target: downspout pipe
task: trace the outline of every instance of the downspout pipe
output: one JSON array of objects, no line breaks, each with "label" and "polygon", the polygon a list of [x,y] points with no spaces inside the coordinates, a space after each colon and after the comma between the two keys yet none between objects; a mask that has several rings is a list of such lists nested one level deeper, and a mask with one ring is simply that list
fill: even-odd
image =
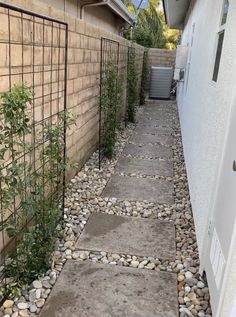
[{"label": "downspout pipe", "polygon": [[109,1],[111,0],[103,0],[103,1],[96,3],[88,3],[81,6],[80,15],[80,19],[84,19],[84,11],[85,7],[94,7],[106,5],[111,2]]}]

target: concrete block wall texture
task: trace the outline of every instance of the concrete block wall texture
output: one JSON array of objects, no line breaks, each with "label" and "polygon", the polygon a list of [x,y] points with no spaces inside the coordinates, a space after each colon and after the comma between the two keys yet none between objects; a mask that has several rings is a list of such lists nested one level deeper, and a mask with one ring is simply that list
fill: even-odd
[{"label": "concrete block wall texture", "polygon": [[160,49],[155,48],[151,48],[148,53],[150,65],[153,66],[154,66],[173,67],[174,69],[175,64],[176,50]]},{"label": "concrete block wall texture", "polygon": [[[77,125],[68,132],[67,145],[67,152],[70,158],[77,161],[81,167],[97,147],[98,125],[98,115],[100,91],[100,59],[101,37],[106,37],[114,40],[120,42],[119,67],[119,71],[123,83],[126,83],[127,69],[127,52],[130,42],[123,38],[113,33],[106,31],[55,8],[42,2],[36,1],[14,0],[9,4],[11,4],[67,22],[69,31],[68,38],[67,108],[73,115],[78,116]],[[24,59],[23,64],[25,73],[28,66],[32,67],[32,60],[34,57],[34,63],[40,67],[43,63],[42,59],[44,58],[44,64],[49,66],[52,59],[54,64],[62,63],[64,58],[64,50],[61,50],[60,57],[58,49],[53,49],[52,55],[49,47],[44,47],[44,53],[41,45],[43,40],[43,29],[41,24],[35,26],[35,43],[39,44],[35,48],[33,57],[32,42],[32,24],[26,21],[21,25],[20,18],[20,14],[11,11],[11,40],[17,42],[13,45],[18,48],[11,51],[11,65],[16,73],[22,71],[22,26],[23,30],[24,42],[29,45],[24,45]],[[48,72],[44,70],[43,75],[35,75],[34,82],[36,96],[42,89],[42,83],[43,81],[45,90],[49,89],[49,83],[51,79],[51,75],[48,68]],[[53,35],[53,43],[56,45],[59,40],[62,42],[64,38],[63,30],[52,33],[50,26],[45,25],[44,30],[44,40],[46,45],[51,43],[51,38]],[[0,31],[0,41],[8,40],[8,34],[7,11],[1,8],[0,17],[1,22]],[[1,42],[0,51],[0,63],[1,71],[9,66],[9,46]],[[142,69],[142,59],[144,48],[136,44],[133,44],[136,49],[136,60],[138,68],[138,77],[140,84]],[[0,81],[0,92],[5,91],[9,89],[9,82],[7,76],[6,79]],[[60,85],[63,85],[64,74],[62,70],[58,75],[56,71],[52,73],[55,79],[60,76]],[[41,115],[42,104],[39,100],[36,111],[37,115]],[[126,88],[124,84],[123,91],[123,108],[125,107],[126,97]],[[13,83],[20,83],[22,79],[21,76],[14,76]],[[24,79],[30,86],[32,79],[24,75]],[[46,100],[44,106],[46,110],[48,109]],[[69,171],[69,177],[73,176],[73,172]]]},{"label": "concrete block wall texture", "polygon": [[[119,73],[122,78],[123,103],[121,112],[123,113],[126,106],[127,52],[131,43],[122,37],[99,28],[42,2],[26,0],[14,0],[5,2],[41,14],[55,18],[68,23],[68,60],[67,83],[67,109],[76,119],[76,124],[67,133],[67,154],[71,160],[76,160],[80,169],[90,156],[96,149],[98,144],[99,118],[101,38],[107,37],[120,43],[119,58]],[[35,119],[38,121],[50,115],[50,111],[54,114],[63,109],[64,100],[62,94],[57,92],[63,90],[64,80],[64,69],[59,70],[57,65],[63,65],[65,50],[65,29],[54,28],[52,34],[52,28],[47,21],[43,27],[41,23],[36,23],[34,28],[31,20],[21,20],[21,14],[10,10],[11,38],[12,45],[8,44],[9,39],[8,10],[0,8],[0,93],[8,90],[10,86],[8,73],[10,64],[12,79],[11,85],[26,82],[30,87],[34,81],[35,92]],[[136,50],[136,61],[138,68],[138,81],[140,86],[142,71],[142,59],[144,48],[133,43]],[[68,170],[68,179],[74,176],[76,171]],[[32,75],[33,63],[35,74]],[[42,91],[45,96],[42,101]],[[54,48],[50,48],[52,42]],[[21,72],[25,73],[22,78]],[[24,43],[22,46],[22,38]],[[33,49],[33,41],[35,44]],[[6,235],[5,244],[7,239]]]}]

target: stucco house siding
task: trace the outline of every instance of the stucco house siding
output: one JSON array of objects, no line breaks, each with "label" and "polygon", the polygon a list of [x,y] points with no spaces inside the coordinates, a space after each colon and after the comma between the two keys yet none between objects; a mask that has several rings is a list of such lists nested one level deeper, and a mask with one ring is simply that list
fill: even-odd
[{"label": "stucco house siding", "polygon": [[[192,1],[185,21],[181,44],[189,46],[188,63],[185,73],[185,81],[178,84],[178,101],[185,157],[192,204],[195,222],[202,269],[206,271],[210,289],[213,315],[223,317],[234,317],[232,312],[233,307],[232,296],[225,296],[224,285],[228,290],[236,286],[235,271],[236,264],[234,255],[231,251],[235,243],[234,239],[235,221],[235,201],[229,201],[229,192],[231,188],[230,177],[232,170],[232,161],[228,159],[229,128],[232,120],[232,111],[235,106],[235,95],[236,87],[234,77],[236,70],[236,1],[230,1],[229,11],[225,28],[225,34],[218,78],[217,82],[212,81],[217,43],[217,36],[223,4],[223,0]],[[223,271],[222,277],[218,286],[216,284],[210,260],[210,251],[212,236],[214,229],[218,236],[223,255],[226,262]],[[229,270],[232,270],[230,278],[228,278]]]},{"label": "stucco house siding", "polygon": [[[105,30],[116,34],[120,34],[122,26],[124,25],[124,21],[116,15],[105,5],[104,6],[92,7],[86,7],[84,11],[84,20],[87,22],[97,26],[97,27],[105,29]],[[82,5],[93,2],[94,1],[89,1],[83,0],[85,1],[71,0],[40,0],[50,6],[54,8],[58,9],[71,15],[75,17],[80,18],[81,8]]]}]

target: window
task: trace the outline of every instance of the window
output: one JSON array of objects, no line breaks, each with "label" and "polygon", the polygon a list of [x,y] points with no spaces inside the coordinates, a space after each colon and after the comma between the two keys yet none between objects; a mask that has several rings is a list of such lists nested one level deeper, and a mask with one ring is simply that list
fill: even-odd
[{"label": "window", "polygon": [[220,63],[222,50],[224,35],[224,31],[222,32],[220,32],[218,36],[218,42],[216,54],[214,69],[213,74],[213,78],[212,78],[216,83],[218,76],[219,69]]},{"label": "window", "polygon": [[229,1],[227,0],[225,0],[223,5],[223,9],[221,21],[221,25],[224,25],[226,22],[228,13],[229,5]]},{"label": "window", "polygon": [[223,7],[221,17],[221,21],[218,33],[218,38],[216,54],[214,67],[212,80],[215,82],[217,82],[220,65],[222,50],[224,38],[225,28],[225,24],[226,24],[229,7],[229,2],[228,0],[224,0],[223,5]]}]

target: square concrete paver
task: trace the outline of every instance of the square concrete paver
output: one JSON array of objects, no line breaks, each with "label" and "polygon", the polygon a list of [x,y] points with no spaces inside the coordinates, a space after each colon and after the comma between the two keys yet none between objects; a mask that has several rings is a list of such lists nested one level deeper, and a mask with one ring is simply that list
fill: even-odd
[{"label": "square concrete paver", "polygon": [[164,259],[174,260],[176,252],[175,241],[175,228],[173,223],[161,221],[153,219],[147,219],[113,215],[102,213],[97,213],[91,215],[87,224],[76,245],[77,248],[82,250],[101,251],[114,253],[135,255],[142,256],[149,256]]},{"label": "square concrete paver", "polygon": [[140,125],[138,124],[134,131],[135,132],[141,134],[150,134],[154,135],[161,134],[172,135],[173,131],[173,129],[169,126],[161,126],[155,127],[147,125]]},{"label": "square concrete paver", "polygon": [[152,144],[159,143],[167,146],[171,146],[173,143],[173,137],[168,135],[162,134],[153,135],[149,134],[145,135],[146,134],[142,134],[132,133],[134,134],[130,137],[129,141],[138,144],[146,144],[150,143]]},{"label": "square concrete paver", "polygon": [[67,262],[42,311],[39,317],[148,317],[177,317],[178,315],[176,275],[174,273],[162,272],[158,272],[141,269],[135,269],[88,262],[72,261]]},{"label": "square concrete paver", "polygon": [[139,175],[158,176],[172,177],[173,175],[173,162],[160,160],[156,159],[152,160],[136,158],[124,157],[125,158],[120,158],[117,164],[116,168],[116,172],[123,173],[127,173]]},{"label": "square concrete paver", "polygon": [[173,158],[173,152],[171,148],[163,145],[157,144],[145,144],[141,145],[137,144],[127,144],[124,149],[122,155],[127,155],[139,157],[147,157],[158,158],[169,159]]},{"label": "square concrete paver", "polygon": [[113,175],[109,181],[102,194],[103,197],[115,197],[120,200],[141,201],[145,200],[149,202],[154,202],[162,204],[170,204],[174,203],[174,199],[173,195],[174,189],[173,183],[165,180],[159,179],[154,180],[145,178],[139,178],[124,176]]}]

